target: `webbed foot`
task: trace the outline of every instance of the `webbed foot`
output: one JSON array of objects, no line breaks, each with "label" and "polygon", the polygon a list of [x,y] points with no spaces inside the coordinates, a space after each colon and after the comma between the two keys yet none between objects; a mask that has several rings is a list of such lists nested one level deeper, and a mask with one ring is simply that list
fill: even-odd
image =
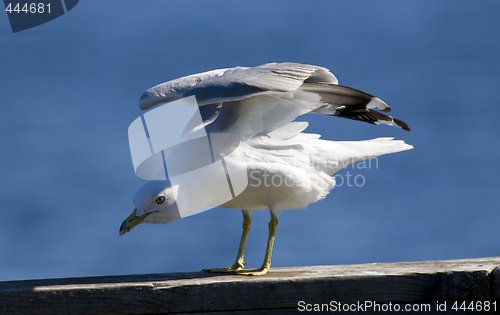
[{"label": "webbed foot", "polygon": [[235,272],[239,275],[254,276],[260,276],[265,275],[269,272],[270,268],[266,266],[267,267],[255,268],[257,269],[242,270]]},{"label": "webbed foot", "polygon": [[203,269],[202,272],[217,273],[235,273],[243,270],[245,265],[247,265],[245,262],[241,261],[236,261],[232,266],[228,267],[219,268],[207,269]]}]

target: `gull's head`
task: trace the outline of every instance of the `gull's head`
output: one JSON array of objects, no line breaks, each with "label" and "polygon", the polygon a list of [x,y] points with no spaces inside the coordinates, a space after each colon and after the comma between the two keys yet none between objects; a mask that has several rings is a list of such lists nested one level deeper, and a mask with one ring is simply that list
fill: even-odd
[{"label": "gull's head", "polygon": [[168,180],[166,181],[151,181],[147,183],[139,189],[134,197],[133,201],[135,205],[135,209],[129,217],[123,221],[119,232],[120,236],[128,232],[140,223],[168,223],[176,220],[180,218],[179,210],[178,210],[176,202],[174,189]]}]

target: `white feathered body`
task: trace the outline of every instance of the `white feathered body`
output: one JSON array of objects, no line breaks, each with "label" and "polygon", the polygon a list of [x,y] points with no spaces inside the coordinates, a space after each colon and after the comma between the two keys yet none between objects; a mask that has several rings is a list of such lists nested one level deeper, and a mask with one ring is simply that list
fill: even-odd
[{"label": "white feathered body", "polygon": [[[388,124],[410,131],[408,125],[401,120],[382,114],[390,111],[390,107],[377,97],[355,89],[339,85],[335,76],[327,69],[322,67],[292,63],[273,63],[251,68],[240,67],[216,70],[189,76],[163,83],[151,88],[142,95],[140,102],[141,110],[185,98],[195,97],[203,120],[200,125],[197,119],[190,121],[184,130],[184,136],[203,129],[208,133],[227,133],[237,136],[240,141],[237,153],[225,157],[225,162],[235,169],[246,169],[248,176],[248,186],[240,188],[242,192],[220,207],[248,210],[269,209],[275,213],[285,209],[299,209],[324,198],[335,186],[334,173],[350,164],[382,155],[411,149],[412,146],[391,138],[383,138],[361,141],[334,141],[322,140],[319,135],[302,133],[309,124],[305,122],[293,122],[299,116],[310,113],[334,116],[376,124]],[[184,190],[186,196],[194,196],[186,200],[189,210],[205,206],[218,206],[212,200],[228,200],[219,198],[200,181],[192,181],[184,187],[171,187],[168,181],[163,186],[148,182],[136,195],[137,215],[150,211],[144,223],[167,223],[181,217],[176,202],[154,204],[159,195],[175,201],[173,190]],[[204,204],[203,195],[216,196]],[[177,215],[168,217],[169,212]]]},{"label": "white feathered body", "polygon": [[245,163],[248,173],[248,186],[240,195],[220,207],[249,210],[270,209],[275,212],[284,209],[301,209],[324,198],[335,186],[335,179],[332,175],[339,170],[355,162],[376,157],[385,154],[408,150],[413,147],[403,142],[389,138],[380,138],[363,141],[331,141],[319,139],[319,135],[298,133],[295,137],[285,140],[265,136],[242,143],[245,160],[233,161],[235,163]]}]

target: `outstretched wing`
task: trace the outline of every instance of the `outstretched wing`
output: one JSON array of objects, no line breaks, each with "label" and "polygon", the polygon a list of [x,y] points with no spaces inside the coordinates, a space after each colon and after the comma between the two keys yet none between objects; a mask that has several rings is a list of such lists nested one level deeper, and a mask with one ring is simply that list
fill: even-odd
[{"label": "outstretched wing", "polygon": [[144,93],[140,101],[141,110],[187,97],[195,96],[208,132],[221,131],[239,134],[243,139],[263,135],[285,126],[302,114],[311,113],[326,114],[376,124],[383,123],[391,124],[409,130],[408,126],[403,122],[374,110],[374,107],[387,113],[391,109],[380,99],[358,90],[338,85],[336,77],[327,69],[322,67],[292,63],[273,63],[251,68],[240,67],[210,71],[185,77],[157,85]]},{"label": "outstretched wing", "polygon": [[266,92],[291,92],[296,90],[304,83],[323,83],[338,84],[337,78],[327,69],[322,67],[292,63],[271,63],[251,68],[240,67],[221,69],[188,76],[166,82],[155,86],[147,90],[140,99],[140,108],[145,110],[157,105],[163,104],[194,95],[199,105],[239,100],[249,96]]}]

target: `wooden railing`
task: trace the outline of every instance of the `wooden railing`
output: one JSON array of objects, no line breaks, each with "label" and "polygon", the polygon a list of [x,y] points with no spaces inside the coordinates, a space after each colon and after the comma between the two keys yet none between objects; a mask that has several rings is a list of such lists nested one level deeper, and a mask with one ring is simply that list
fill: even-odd
[{"label": "wooden railing", "polygon": [[206,314],[255,314],[263,311],[267,314],[311,313],[316,310],[345,314],[370,314],[379,310],[383,313],[390,314],[390,310],[397,311],[413,310],[415,314],[480,314],[473,311],[466,312],[460,307],[473,305],[484,310],[489,305],[489,314],[500,314],[500,268],[500,257],[461,260],[365,264],[353,265],[272,268],[268,275],[255,277],[247,276],[213,274],[198,272],[57,279],[14,281],[0,282],[0,314],[45,314],[49,315],[98,314],[176,314],[185,313]]}]

